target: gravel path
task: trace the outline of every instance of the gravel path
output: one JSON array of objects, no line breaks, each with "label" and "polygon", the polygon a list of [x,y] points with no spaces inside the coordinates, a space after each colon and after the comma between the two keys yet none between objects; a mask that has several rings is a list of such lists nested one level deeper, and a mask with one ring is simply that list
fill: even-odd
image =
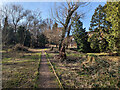
[{"label": "gravel path", "polygon": [[41,63],[40,61],[41,65],[40,63],[40,69],[39,74],[40,72],[39,77],[38,83],[39,81],[38,87],[41,88],[59,88],[58,84],[56,80],[56,78],[52,72],[50,70],[49,66],[50,66],[47,60],[46,56],[44,52],[42,52]]}]

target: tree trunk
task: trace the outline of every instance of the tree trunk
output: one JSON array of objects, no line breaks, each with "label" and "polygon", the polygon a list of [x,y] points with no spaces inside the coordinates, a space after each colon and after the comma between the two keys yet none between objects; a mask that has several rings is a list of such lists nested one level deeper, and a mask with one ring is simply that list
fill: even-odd
[{"label": "tree trunk", "polygon": [[62,60],[66,59],[65,47],[65,43],[63,42],[65,37],[66,30],[65,27],[62,33],[62,37],[59,45],[59,56]]},{"label": "tree trunk", "polygon": [[68,50],[69,39],[70,37],[69,36],[71,28],[71,24],[72,25],[71,23],[68,28],[67,39],[67,43],[66,47]]},{"label": "tree trunk", "polygon": [[65,46],[66,45],[62,45],[61,49],[59,53],[59,55],[62,60],[66,59]]},{"label": "tree trunk", "polygon": [[[62,53],[61,48],[63,44],[63,41],[65,37],[66,31],[70,22],[71,17],[74,12],[79,8],[79,5],[76,4],[74,8],[72,7],[68,9],[68,15],[67,15],[64,25],[62,22],[62,24],[64,28],[62,31],[62,37],[60,41],[59,48],[60,53],[61,53]],[[62,56],[60,54],[59,55]],[[64,45],[64,47],[65,47],[65,46]]]},{"label": "tree trunk", "polygon": [[68,49],[69,43],[69,37],[68,35],[67,40],[66,49]]},{"label": "tree trunk", "polygon": [[59,50],[60,52],[63,42],[63,41],[65,37],[66,30],[65,27],[62,31],[62,35],[59,45]]}]

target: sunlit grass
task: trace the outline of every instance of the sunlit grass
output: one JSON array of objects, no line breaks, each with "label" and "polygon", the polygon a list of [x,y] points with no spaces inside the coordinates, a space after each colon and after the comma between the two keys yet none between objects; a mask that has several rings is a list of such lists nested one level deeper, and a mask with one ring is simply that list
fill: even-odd
[{"label": "sunlit grass", "polygon": [[7,51],[3,50],[0,50],[0,53],[5,53]]},{"label": "sunlit grass", "polygon": [[4,61],[2,62],[3,64],[8,63],[13,63],[26,62],[34,62],[36,60],[20,60],[18,61]]},{"label": "sunlit grass", "polygon": [[49,48],[45,48],[43,49],[28,49],[31,51],[36,52],[47,51],[49,50]]},{"label": "sunlit grass", "polygon": [[[36,82],[35,80],[36,76],[36,75],[38,72],[39,57],[40,53],[26,53],[16,52],[14,53],[4,53],[5,55],[3,56],[2,63],[3,64],[2,67],[3,72],[2,70],[3,75],[2,76],[3,84],[3,88],[17,88],[15,87],[19,88],[17,87],[22,88],[32,88],[33,86],[33,89]],[[30,55],[27,55],[28,54]]]},{"label": "sunlit grass", "polygon": [[105,55],[109,55],[109,53],[87,53],[87,55],[98,55],[96,56]]}]

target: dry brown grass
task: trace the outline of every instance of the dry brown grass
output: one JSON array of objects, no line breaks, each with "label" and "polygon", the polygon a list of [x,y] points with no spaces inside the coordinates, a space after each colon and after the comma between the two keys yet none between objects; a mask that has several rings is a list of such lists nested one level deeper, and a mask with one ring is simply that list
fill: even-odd
[{"label": "dry brown grass", "polygon": [[86,58],[86,54],[82,53],[78,53],[68,52],[67,57],[68,55],[67,60],[64,60],[64,62],[60,62],[60,59],[59,61],[57,57],[56,59],[54,55],[57,55],[57,53],[49,52],[51,57],[51,61],[55,68],[59,77],[61,80],[64,87],[65,88],[119,88],[118,82],[120,82],[119,73],[120,75],[120,56],[97,56],[93,54],[87,57]]}]

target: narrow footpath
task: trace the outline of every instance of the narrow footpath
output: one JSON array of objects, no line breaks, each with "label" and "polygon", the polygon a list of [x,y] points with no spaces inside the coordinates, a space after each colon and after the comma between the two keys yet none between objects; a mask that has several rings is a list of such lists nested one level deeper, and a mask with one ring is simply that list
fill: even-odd
[{"label": "narrow footpath", "polygon": [[59,86],[57,82],[56,78],[53,73],[52,71],[51,73],[49,66],[50,66],[48,62],[46,57],[45,52],[42,52],[42,55],[40,65],[39,75],[38,84],[38,88],[59,88]]}]

